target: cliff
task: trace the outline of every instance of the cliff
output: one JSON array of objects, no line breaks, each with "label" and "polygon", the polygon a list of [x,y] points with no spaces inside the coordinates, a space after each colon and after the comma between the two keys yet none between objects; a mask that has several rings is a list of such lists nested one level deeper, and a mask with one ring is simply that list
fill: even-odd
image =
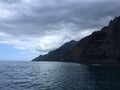
[{"label": "cliff", "polygon": [[[61,47],[58,49],[47,54],[48,55],[41,56],[36,59],[34,59],[35,61],[44,60],[52,60],[59,61],[76,62],[88,64],[90,63],[91,64],[120,64],[120,17],[116,17],[115,19],[110,21],[109,25],[104,27],[99,31],[96,31],[94,32],[90,35],[82,39],[74,44],[73,45],[73,46],[68,49],[64,49],[64,46],[62,49],[65,51],[58,53],[59,49],[61,50]],[[47,56],[48,57],[49,55],[49,58],[43,58]],[[56,58],[56,53],[58,55]],[[51,54],[52,52],[52,56],[51,58]],[[54,57],[55,55],[55,58],[52,57]],[[69,44],[68,42],[67,44]]]}]

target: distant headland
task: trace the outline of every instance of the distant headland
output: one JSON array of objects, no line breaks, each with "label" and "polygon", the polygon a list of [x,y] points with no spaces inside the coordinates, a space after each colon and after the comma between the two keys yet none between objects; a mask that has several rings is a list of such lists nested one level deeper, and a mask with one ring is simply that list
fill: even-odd
[{"label": "distant headland", "polygon": [[120,16],[115,18],[109,22],[108,26],[103,27],[100,31],[96,31],[94,32],[90,35],[86,37],[85,37],[79,41],[75,41],[73,40],[69,42],[66,43],[57,49],[53,51],[51,51],[47,54],[45,55],[41,55],[38,57],[32,60],[33,61],[57,61],[70,62],[74,62],[86,64],[120,64]]}]

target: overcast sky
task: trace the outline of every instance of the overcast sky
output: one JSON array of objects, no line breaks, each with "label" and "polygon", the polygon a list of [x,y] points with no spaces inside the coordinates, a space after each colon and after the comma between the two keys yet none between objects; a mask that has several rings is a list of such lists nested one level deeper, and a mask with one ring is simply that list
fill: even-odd
[{"label": "overcast sky", "polygon": [[47,53],[47,52],[56,48],[68,41],[72,40],[72,39],[76,40],[80,40],[83,37],[90,34],[92,32],[96,30],[100,30],[103,26],[107,25],[109,21],[115,17],[120,15],[120,1],[118,0],[0,0],[0,59],[3,60],[30,60],[38,55]]}]

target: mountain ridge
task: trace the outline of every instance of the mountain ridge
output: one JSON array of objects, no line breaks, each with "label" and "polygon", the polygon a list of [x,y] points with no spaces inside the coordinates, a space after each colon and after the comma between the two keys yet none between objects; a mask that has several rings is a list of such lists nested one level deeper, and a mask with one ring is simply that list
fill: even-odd
[{"label": "mountain ridge", "polygon": [[[43,61],[50,60],[55,61],[57,57],[58,58],[59,58],[63,56],[63,55],[71,49],[74,48],[74,47],[77,43],[77,41],[72,40],[64,44],[55,50],[51,51],[47,54],[45,55],[41,55],[31,61]],[[63,58],[61,58],[61,59],[62,59]]]},{"label": "mountain ridge", "polygon": [[[54,58],[54,60],[52,58],[50,59],[49,60],[50,56],[49,58],[45,58],[45,62],[46,60],[48,61],[60,61],[71,62],[75,62],[89,64],[120,64],[120,15],[119,17],[115,17],[114,19],[109,22],[108,26],[103,27],[100,31],[96,31],[94,32],[90,35],[85,37],[80,40],[74,45],[70,48],[68,49],[70,50],[65,50],[65,53],[63,54],[59,57]],[[41,55],[38,59],[33,59],[33,61],[40,61],[40,60]],[[54,57],[55,52],[58,52],[55,50],[53,55]],[[47,57],[49,54],[48,52]],[[70,42],[67,43],[70,44]],[[58,49],[60,49],[59,47]]]}]

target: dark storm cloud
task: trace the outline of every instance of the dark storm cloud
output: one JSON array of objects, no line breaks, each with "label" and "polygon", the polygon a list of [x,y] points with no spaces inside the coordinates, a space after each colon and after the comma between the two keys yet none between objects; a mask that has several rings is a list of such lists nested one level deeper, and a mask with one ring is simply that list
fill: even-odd
[{"label": "dark storm cloud", "polygon": [[[52,48],[56,47],[58,47],[51,44],[54,43],[54,42],[59,44],[59,41],[62,45],[64,42],[63,43],[64,37],[66,37],[66,42],[67,41],[71,39],[77,39],[77,40],[95,30],[98,30],[108,23],[109,20],[114,18],[115,16],[119,16],[120,14],[119,9],[120,11],[120,1],[116,0],[89,0],[83,0],[85,1],[79,0],[0,0],[0,13],[2,13],[0,16],[0,31],[2,34],[3,38],[5,37],[5,39],[1,41],[6,41],[6,35],[3,35],[3,33],[6,34],[10,34],[7,36],[12,36],[14,39],[18,38],[21,43],[20,38],[24,38],[31,39],[25,42],[29,44],[29,41],[32,41],[31,37],[32,38],[36,38],[36,40],[43,39],[43,41],[39,41],[40,47],[44,50],[45,48],[44,45],[50,45],[51,47],[46,48],[46,51],[47,50],[52,47]],[[51,41],[50,42],[46,44],[45,40]],[[56,38],[55,40],[52,38]],[[75,36],[73,35],[76,34]],[[34,42],[35,43],[38,41]]]}]

